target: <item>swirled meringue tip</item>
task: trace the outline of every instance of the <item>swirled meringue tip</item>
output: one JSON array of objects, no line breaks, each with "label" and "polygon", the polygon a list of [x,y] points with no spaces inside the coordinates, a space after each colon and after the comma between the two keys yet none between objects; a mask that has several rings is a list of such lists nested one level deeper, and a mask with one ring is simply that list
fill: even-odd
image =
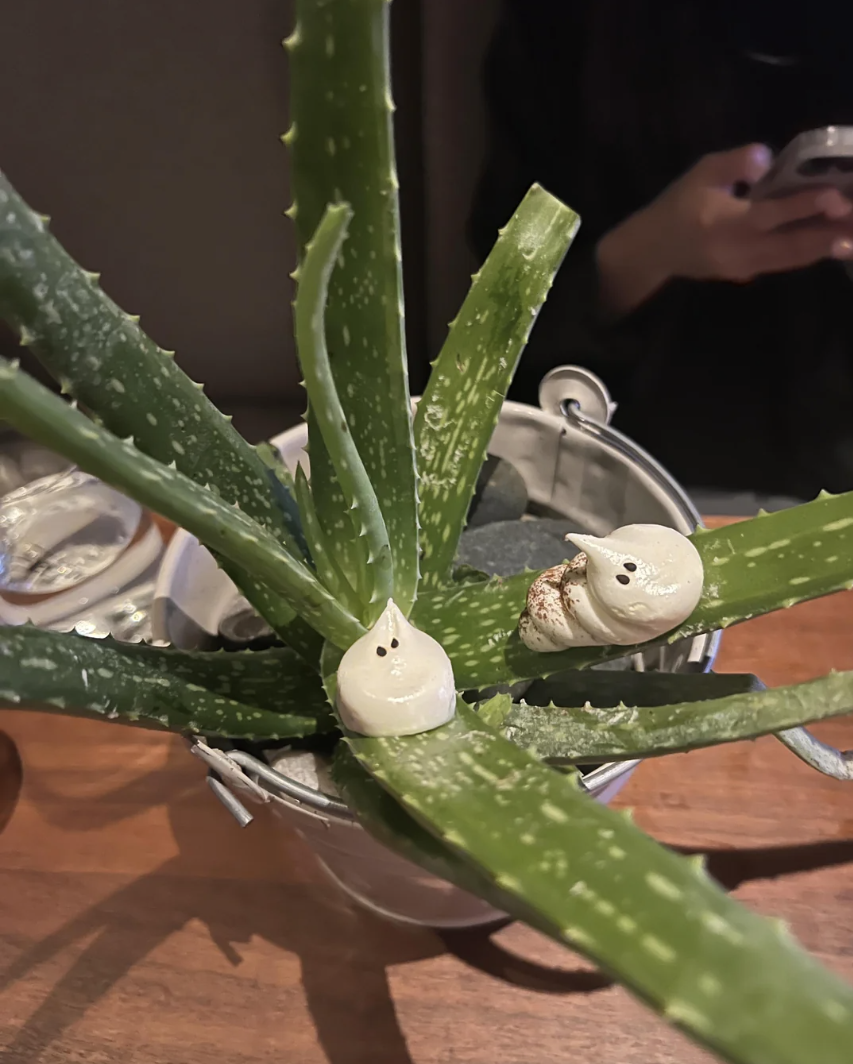
[{"label": "swirled meringue tip", "polygon": [[337,675],[337,708],[346,729],[371,737],[385,737],[411,735],[434,729],[448,722],[455,714],[456,696],[452,665],[445,651],[435,639],[411,625],[393,601],[389,599],[386,608],[371,629],[347,650],[340,663]]}]

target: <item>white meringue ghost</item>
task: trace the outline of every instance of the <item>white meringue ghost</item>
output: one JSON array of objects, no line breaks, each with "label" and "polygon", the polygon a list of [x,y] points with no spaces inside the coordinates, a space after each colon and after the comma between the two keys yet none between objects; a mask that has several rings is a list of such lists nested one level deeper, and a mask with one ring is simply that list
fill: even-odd
[{"label": "white meringue ghost", "polygon": [[431,637],[410,624],[390,598],[387,606],[371,630],[354,643],[344,654],[337,671],[337,709],[346,728],[366,736],[379,737],[411,735],[430,730],[448,722],[455,715],[456,695],[451,662],[441,645]]},{"label": "white meringue ghost", "polygon": [[526,646],[536,651],[551,652],[575,646],[632,645],[656,638],[682,623],[691,613],[701,597],[704,576],[701,558],[691,540],[673,529],[661,525],[638,524],[621,527],[603,538],[569,533],[565,538],[583,551],[567,564],[547,570],[535,581],[528,592],[527,607],[519,622],[519,634]]}]

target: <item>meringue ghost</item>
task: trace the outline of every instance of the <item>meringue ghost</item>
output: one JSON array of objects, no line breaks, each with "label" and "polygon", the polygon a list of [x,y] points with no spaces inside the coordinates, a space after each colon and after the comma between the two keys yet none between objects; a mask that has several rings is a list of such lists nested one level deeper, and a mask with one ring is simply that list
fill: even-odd
[{"label": "meringue ghost", "polygon": [[387,606],[373,627],[347,650],[340,663],[337,674],[337,706],[342,722],[349,730],[371,737],[405,736],[431,730],[451,720],[455,714],[456,694],[451,662],[441,645],[431,637],[410,624],[390,598]]},{"label": "meringue ghost", "polygon": [[519,621],[519,637],[533,651],[550,652],[577,646],[632,645],[660,636],[686,620],[701,598],[704,576],[701,558],[691,540],[668,526],[638,524],[621,527],[603,538],[571,533],[565,537],[583,552],[566,564],[549,569],[534,582],[528,592],[527,606]]}]

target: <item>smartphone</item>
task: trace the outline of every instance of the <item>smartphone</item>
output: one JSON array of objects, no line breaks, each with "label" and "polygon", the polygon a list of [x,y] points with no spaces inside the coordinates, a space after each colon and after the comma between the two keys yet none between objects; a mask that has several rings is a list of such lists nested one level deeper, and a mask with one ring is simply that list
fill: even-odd
[{"label": "smartphone", "polygon": [[749,190],[749,198],[756,200],[783,197],[813,187],[832,187],[853,200],[853,126],[830,126],[821,129],[805,132],[794,138],[776,158],[769,172]]}]

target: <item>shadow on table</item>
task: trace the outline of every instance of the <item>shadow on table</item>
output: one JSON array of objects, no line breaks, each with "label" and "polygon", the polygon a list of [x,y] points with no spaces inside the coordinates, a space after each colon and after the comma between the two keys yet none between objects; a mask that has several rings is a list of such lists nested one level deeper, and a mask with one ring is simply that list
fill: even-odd
[{"label": "shadow on table", "polygon": [[15,809],[22,785],[22,767],[16,746],[10,737],[0,730],[0,832],[2,832],[10,820]]},{"label": "shadow on table", "polygon": [[[314,880],[310,856],[260,819],[255,839],[225,819],[221,838],[199,828],[199,810],[209,825],[206,790],[201,778],[189,789],[182,787],[169,804],[169,815],[180,854],[101,901],[25,952],[0,975],[0,992],[75,943],[92,938],[6,1048],[6,1058],[18,1064],[34,1064],[54,1041],[141,960],[193,919],[204,922],[214,943],[234,966],[242,962],[237,946],[258,936],[300,958],[305,995],[329,1064],[412,1064],[395,1011],[387,975],[389,967],[450,952],[469,966],[527,990],[559,994],[592,992],[610,985],[607,978],[594,971],[551,969],[513,954],[485,931],[435,933],[385,922],[353,906],[335,886]],[[715,851],[708,855],[709,872],[728,889],[752,880],[853,862],[853,840],[777,848]],[[210,874],[211,867],[223,869],[223,850],[236,863],[259,845],[282,851],[280,877],[260,878]],[[280,990],[248,979],[234,991],[247,999],[231,1003],[245,1021],[256,1008],[280,1008]],[[306,883],[293,883],[293,861],[309,870]],[[169,757],[184,763],[187,754],[176,744]],[[276,995],[273,1003],[258,998],[266,994]],[[103,823],[102,814],[93,814],[92,823]],[[139,804],[124,809],[138,814]]]}]

